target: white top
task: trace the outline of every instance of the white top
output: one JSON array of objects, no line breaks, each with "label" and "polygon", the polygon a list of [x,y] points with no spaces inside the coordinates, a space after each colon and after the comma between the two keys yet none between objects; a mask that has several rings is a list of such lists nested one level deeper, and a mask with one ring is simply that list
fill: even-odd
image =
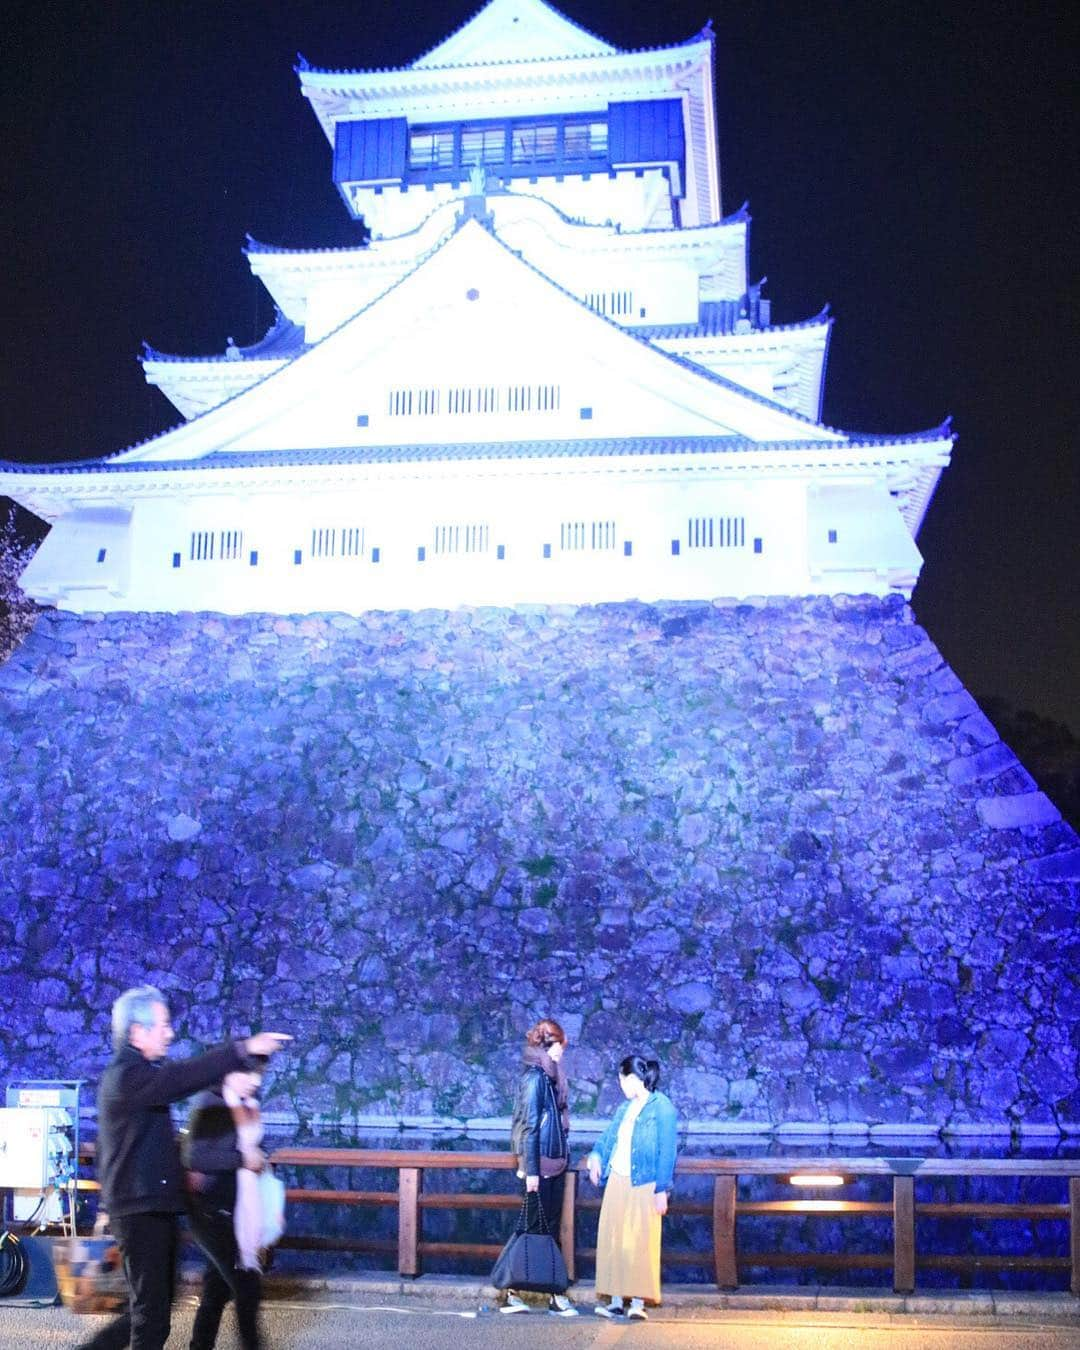
[{"label": "white top", "polygon": [[626,1177],[631,1176],[631,1141],[636,1120],[648,1100],[646,1096],[632,1100],[619,1128],[610,1164],[610,1171]]}]

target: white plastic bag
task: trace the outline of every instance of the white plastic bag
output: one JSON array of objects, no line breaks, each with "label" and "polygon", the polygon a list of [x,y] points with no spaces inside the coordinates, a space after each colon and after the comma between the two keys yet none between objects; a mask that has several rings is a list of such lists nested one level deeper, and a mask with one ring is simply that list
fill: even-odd
[{"label": "white plastic bag", "polygon": [[268,1248],[278,1242],[285,1230],[285,1185],[274,1173],[269,1164],[258,1174],[259,1192],[262,1214],[262,1224],[261,1247]]}]

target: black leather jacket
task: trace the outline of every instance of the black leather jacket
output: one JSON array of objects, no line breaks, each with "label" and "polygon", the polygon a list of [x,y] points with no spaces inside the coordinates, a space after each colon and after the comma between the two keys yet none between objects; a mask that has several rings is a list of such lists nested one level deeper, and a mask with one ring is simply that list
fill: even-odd
[{"label": "black leather jacket", "polygon": [[185,1206],[185,1187],[169,1104],[221,1080],[230,1071],[247,1066],[240,1042],[232,1043],[187,1060],[150,1062],[130,1045],[122,1048],[104,1072],[98,1091],[97,1175],[101,1184],[102,1204],[111,1216],[156,1211],[182,1211]]},{"label": "black leather jacket", "polygon": [[218,1088],[203,1091],[194,1099],[186,1130],[180,1141],[182,1162],[188,1170],[188,1182],[193,1205],[231,1212],[235,1206],[237,1171],[244,1165],[238,1146],[234,1117]]},{"label": "black leather jacket", "polygon": [[567,1158],[569,1154],[568,1140],[562,1125],[552,1080],[541,1067],[529,1066],[522,1071],[513,1113],[511,1132],[511,1149],[518,1157],[520,1166],[527,1176],[540,1176],[540,1156],[554,1159]]}]

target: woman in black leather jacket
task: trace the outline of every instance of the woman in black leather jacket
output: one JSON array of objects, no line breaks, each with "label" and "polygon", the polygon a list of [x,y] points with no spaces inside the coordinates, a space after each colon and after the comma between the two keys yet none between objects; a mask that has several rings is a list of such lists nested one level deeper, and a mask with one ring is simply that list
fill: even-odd
[{"label": "woman in black leather jacket", "polygon": [[[566,1172],[569,1162],[569,1142],[568,1084],[560,1062],[567,1043],[566,1032],[553,1019],[543,1019],[527,1032],[523,1057],[523,1068],[516,1095],[511,1128],[511,1147],[518,1160],[517,1174],[523,1183],[526,1203],[532,1207],[528,1197],[535,1194],[548,1230],[558,1241]],[[578,1311],[565,1296],[552,1294],[548,1312],[560,1316],[573,1316]],[[512,1291],[508,1291],[507,1300],[499,1310],[505,1313],[527,1312],[529,1307]]]}]

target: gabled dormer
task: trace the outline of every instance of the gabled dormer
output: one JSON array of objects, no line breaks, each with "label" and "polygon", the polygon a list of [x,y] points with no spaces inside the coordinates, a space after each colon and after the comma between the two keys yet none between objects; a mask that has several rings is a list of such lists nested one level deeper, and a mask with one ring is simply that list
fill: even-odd
[{"label": "gabled dormer", "polygon": [[397,71],[337,71],[316,69],[303,60],[298,68],[301,86],[333,147],[333,178],[353,216],[364,219],[374,237],[395,237],[416,228],[436,205],[474,190],[478,173],[486,186],[540,195],[572,219],[636,230],[712,223],[721,218],[712,81],[713,34],[707,31],[673,47],[641,52],[624,52],[579,28],[540,0],[492,0],[468,24],[411,65]]}]

